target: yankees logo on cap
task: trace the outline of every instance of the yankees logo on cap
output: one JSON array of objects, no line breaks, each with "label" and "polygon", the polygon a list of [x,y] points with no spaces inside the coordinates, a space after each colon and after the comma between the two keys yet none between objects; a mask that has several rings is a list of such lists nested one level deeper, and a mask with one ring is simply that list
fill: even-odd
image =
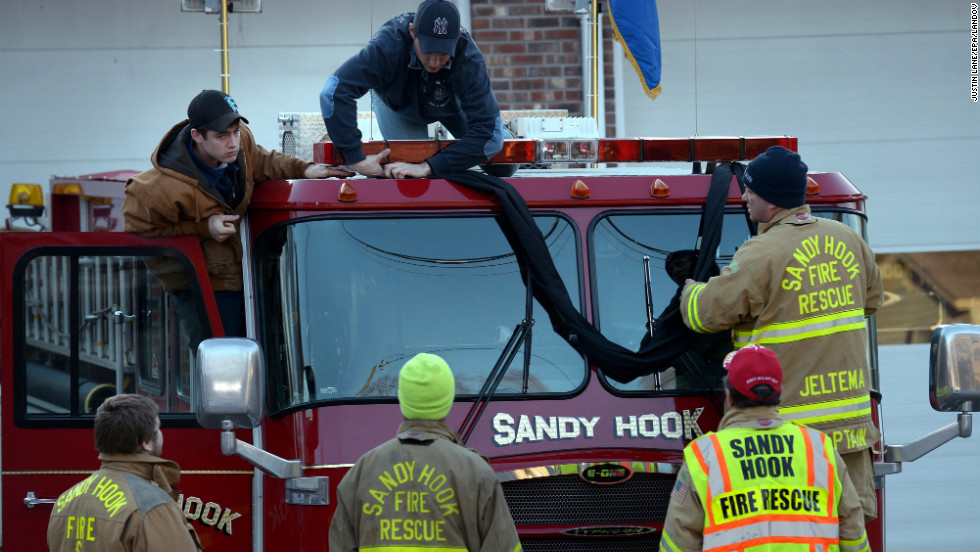
[{"label": "yankees logo on cap", "polygon": [[420,50],[424,53],[439,53],[452,56],[455,52],[457,40],[461,33],[460,18],[458,10],[454,4],[446,0],[425,0],[418,7],[413,24],[419,44]]}]

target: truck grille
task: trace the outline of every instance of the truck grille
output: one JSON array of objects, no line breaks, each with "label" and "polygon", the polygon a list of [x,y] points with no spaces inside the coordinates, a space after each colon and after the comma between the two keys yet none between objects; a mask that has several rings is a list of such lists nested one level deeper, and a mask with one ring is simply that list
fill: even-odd
[{"label": "truck grille", "polygon": [[[675,474],[651,473],[636,473],[625,483],[609,485],[598,485],[585,482],[576,475],[560,475],[502,482],[502,487],[515,524],[519,525],[558,525],[562,526],[623,525],[664,521],[670,495],[675,479]],[[578,542],[598,544],[596,539],[572,539],[568,543]],[[585,548],[562,547],[545,550],[585,550]],[[633,550],[629,548],[590,548],[594,550]],[[622,540],[631,542],[645,540],[637,537]]]},{"label": "truck grille", "polygon": [[658,534],[629,538],[564,539],[522,539],[521,544],[524,552],[646,552],[659,550],[659,532]]}]

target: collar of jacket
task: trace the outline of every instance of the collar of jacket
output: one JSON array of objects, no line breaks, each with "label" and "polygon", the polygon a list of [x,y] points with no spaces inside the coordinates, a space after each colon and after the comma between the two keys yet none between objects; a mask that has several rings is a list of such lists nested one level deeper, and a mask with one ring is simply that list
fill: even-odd
[{"label": "collar of jacket", "polygon": [[779,414],[779,406],[756,406],[745,408],[734,408],[726,413],[723,417],[718,428],[720,430],[728,428],[747,428],[761,430],[773,429],[784,423]]},{"label": "collar of jacket", "polygon": [[773,227],[781,223],[798,222],[797,219],[785,220],[795,215],[804,213],[809,215],[811,212],[809,205],[804,205],[796,207],[783,209],[779,211],[766,223],[759,223],[757,234],[761,235],[768,231]]},{"label": "collar of jacket", "polygon": [[156,483],[165,491],[173,497],[178,493],[174,487],[180,480],[180,467],[176,462],[144,453],[132,454],[112,454],[100,453],[98,459],[102,461],[101,468],[129,472]]},{"label": "collar of jacket", "polygon": [[446,439],[456,444],[461,444],[461,439],[457,432],[451,429],[444,420],[404,420],[399,426],[397,433],[397,437],[401,439],[428,440],[436,438],[441,438]]}]

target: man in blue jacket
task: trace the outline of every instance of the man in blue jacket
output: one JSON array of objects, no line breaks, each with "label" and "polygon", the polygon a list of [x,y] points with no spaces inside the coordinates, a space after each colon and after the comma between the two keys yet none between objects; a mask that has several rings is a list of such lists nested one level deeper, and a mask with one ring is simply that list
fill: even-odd
[{"label": "man in blue jacket", "polygon": [[[327,80],[320,94],[321,110],[330,139],[343,155],[348,167],[366,176],[395,178],[418,177],[462,171],[486,161],[502,149],[503,128],[499,107],[492,91],[484,58],[469,33],[461,28],[458,10],[451,2],[444,0],[423,0],[416,13],[406,12],[386,22],[361,51],[338,68]],[[362,150],[361,135],[356,125],[356,100],[371,90],[372,106],[382,134],[387,139],[428,139],[427,124],[438,121],[457,139],[457,143],[419,164],[398,162],[384,164],[389,150],[366,157]]]}]

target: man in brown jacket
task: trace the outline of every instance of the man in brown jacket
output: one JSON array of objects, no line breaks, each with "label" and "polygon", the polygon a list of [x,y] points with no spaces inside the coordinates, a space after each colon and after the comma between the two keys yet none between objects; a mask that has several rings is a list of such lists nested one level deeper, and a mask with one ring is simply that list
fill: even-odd
[{"label": "man in brown jacket", "polygon": [[399,372],[398,399],[405,419],[398,428],[397,436],[362,456],[337,487],[337,506],[329,531],[329,549],[333,552],[345,552],[370,549],[411,550],[467,550],[473,552],[519,552],[521,545],[499,482],[485,458],[462,445],[459,435],[446,424],[445,419],[453,403],[455,387],[453,374],[444,360],[436,355],[421,353],[409,360]]},{"label": "man in brown jacket", "polygon": [[179,493],[173,486],[180,479],[180,468],[176,463],[161,458],[163,439],[156,403],[142,395],[124,394],[108,398],[97,410],[94,425],[95,443],[102,464],[100,469],[62,494],[53,507],[48,526],[47,543],[51,552],[75,552],[79,550],[90,552],[116,551],[163,552],[197,552],[203,549],[194,530],[187,522],[175,501]]},{"label": "man in brown jacket", "polygon": [[843,223],[812,215],[805,201],[808,169],[796,152],[773,146],[746,166],[744,199],[751,219],[759,223],[758,234],[740,247],[727,267],[705,284],[688,280],[680,302],[683,322],[695,332],[704,333],[733,330],[735,348],[758,343],[774,350],[786,370],[780,414],[783,419],[817,429],[829,435],[846,463],[868,520],[876,518],[877,507],[870,450],[881,436],[872,419],[867,319],[882,305],[883,286],[873,251],[858,233]]},{"label": "man in brown jacket", "polygon": [[[190,102],[187,112],[188,118],[174,126],[163,138],[151,157],[153,168],[131,178],[126,185],[123,209],[126,231],[150,237],[193,235],[199,237],[226,336],[245,336],[241,238],[239,234],[240,219],[249,206],[255,183],[270,179],[325,178],[353,176],[351,172],[308,162],[258,146],[231,96],[216,90],[204,90]],[[194,350],[203,336],[190,294],[187,277],[182,267],[165,261],[158,265],[148,263],[148,267],[161,281],[165,290],[174,292],[180,316]]]}]

